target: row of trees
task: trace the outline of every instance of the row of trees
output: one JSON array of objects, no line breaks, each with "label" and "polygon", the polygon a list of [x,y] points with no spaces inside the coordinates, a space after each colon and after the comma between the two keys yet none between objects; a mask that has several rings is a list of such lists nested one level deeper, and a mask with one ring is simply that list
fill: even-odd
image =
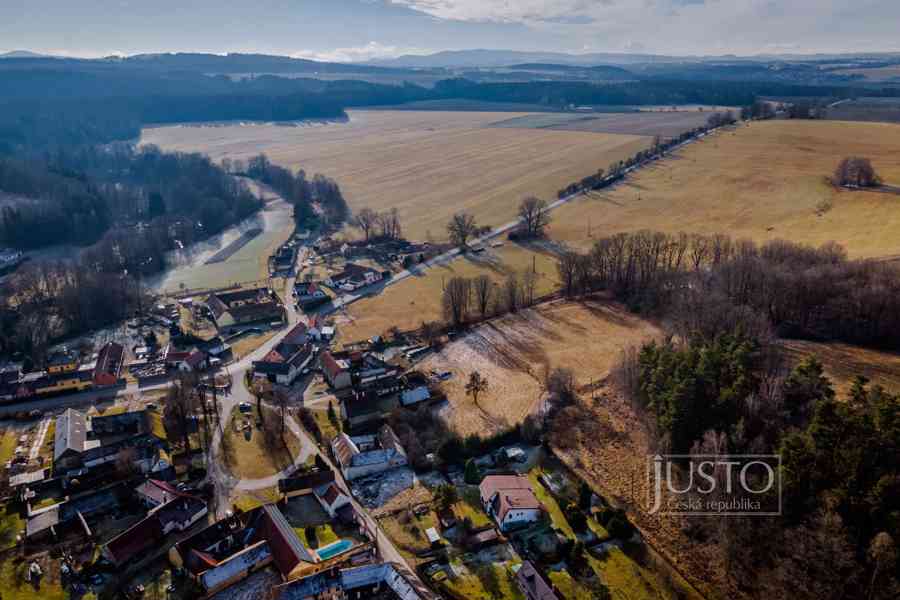
[{"label": "row of trees", "polygon": [[250,159],[246,164],[239,160],[223,162],[223,167],[229,172],[236,174],[243,174],[273,188],[287,201],[293,205],[295,222],[301,227],[312,229],[321,221],[328,227],[338,227],[350,218],[350,210],[338,184],[333,180],[321,174],[315,174],[311,181],[307,179],[305,171],[300,168],[295,174],[283,167],[273,164],[264,153]]},{"label": "row of trees", "polygon": [[363,208],[352,218],[352,225],[361,231],[365,237],[367,243],[371,238],[376,236],[383,240],[398,240],[402,238],[402,229],[399,217],[399,213],[396,208],[392,208],[388,211],[378,212],[368,208]]},{"label": "row of trees", "polygon": [[684,333],[714,335],[719,328],[716,322],[739,323],[761,334],[770,324],[778,334],[816,339],[834,339],[870,346],[892,349],[900,348],[900,272],[891,264],[861,260],[849,260],[843,247],[832,243],[816,248],[779,240],[760,245],[748,240],[735,241],[724,235],[673,235],[656,232],[625,233],[598,240],[588,254],[568,253],[559,258],[558,271],[564,294],[571,297],[595,290],[608,290],[635,310],[663,314]]},{"label": "row of trees", "polygon": [[445,284],[442,296],[442,302],[444,317],[448,325],[455,329],[466,324],[483,320],[493,316],[509,313],[531,306],[535,303],[538,275],[533,269],[525,269],[520,273],[512,272],[507,275],[502,284],[498,284],[487,275],[481,275],[475,278],[453,277]]},{"label": "row of trees", "polygon": [[698,127],[671,138],[665,139],[658,135],[654,137],[651,147],[637,152],[632,156],[626,159],[612,163],[607,169],[600,169],[596,172],[568,185],[558,191],[557,196],[561,199],[575,194],[604,188],[616,182],[631,168],[657,158],[674,147],[718,127],[735,123],[736,119],[731,111],[723,113],[713,113],[708,117],[706,126]]}]

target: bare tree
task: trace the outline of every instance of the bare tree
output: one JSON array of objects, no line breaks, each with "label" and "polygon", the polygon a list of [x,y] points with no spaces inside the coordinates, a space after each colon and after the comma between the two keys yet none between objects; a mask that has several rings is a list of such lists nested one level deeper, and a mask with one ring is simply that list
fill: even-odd
[{"label": "bare tree", "polygon": [[477,371],[472,371],[470,375],[465,387],[467,395],[471,395],[476,406],[478,405],[478,397],[480,394],[488,389],[488,381]]},{"label": "bare tree", "polygon": [[434,321],[423,321],[420,329],[422,337],[425,341],[428,347],[432,347],[438,339],[440,334],[440,324]]},{"label": "bare tree", "polygon": [[395,207],[388,211],[377,214],[377,222],[382,236],[391,239],[395,240],[400,238],[402,234],[398,211]]},{"label": "bare tree", "polygon": [[469,239],[477,233],[477,227],[474,216],[468,213],[461,212],[454,214],[447,227],[451,242],[463,251],[467,250],[467,243]]},{"label": "bare tree", "polygon": [[452,326],[455,328],[459,327],[465,320],[468,314],[471,297],[471,280],[460,277],[454,277],[446,285],[443,295],[443,309],[445,318],[450,321]]},{"label": "bare tree", "polygon": [[166,431],[177,437],[181,437],[185,453],[190,454],[190,444],[191,420],[194,416],[197,396],[195,388],[187,376],[181,375],[173,386],[168,388],[164,403],[164,411],[163,415]]},{"label": "bare tree", "polygon": [[531,268],[524,269],[522,276],[522,288],[523,304],[527,307],[534,305],[538,277],[537,273]]},{"label": "bare tree", "polygon": [[277,390],[273,392],[272,397],[273,404],[279,409],[279,415],[281,435],[284,436],[286,425],[286,415],[289,402],[288,395],[282,390]]},{"label": "bare tree", "polygon": [[579,256],[576,252],[567,251],[560,256],[557,264],[557,268],[559,276],[565,296],[570,297],[574,296],[576,292],[576,273]]},{"label": "bare tree", "polygon": [[486,318],[492,297],[493,289],[493,283],[487,275],[480,275],[473,280],[472,284],[476,306],[482,321]]},{"label": "bare tree", "polygon": [[550,220],[549,212],[546,211],[547,207],[547,203],[543,200],[533,196],[530,196],[523,199],[517,212],[525,227],[527,237],[532,238],[542,237],[545,229]]},{"label": "bare tree", "polygon": [[360,230],[364,234],[366,242],[370,239],[370,235],[376,224],[379,218],[379,216],[372,210],[368,208],[363,208],[353,217],[352,225]]},{"label": "bare tree", "polygon": [[516,312],[520,304],[520,290],[519,279],[515,272],[513,272],[508,275],[503,288],[503,293],[507,311],[511,313]]}]

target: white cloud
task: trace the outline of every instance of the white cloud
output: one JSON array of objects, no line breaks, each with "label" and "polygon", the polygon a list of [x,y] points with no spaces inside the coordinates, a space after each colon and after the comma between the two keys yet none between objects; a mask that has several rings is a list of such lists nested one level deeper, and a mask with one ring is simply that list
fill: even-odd
[{"label": "white cloud", "polygon": [[778,47],[799,47],[807,51],[863,50],[891,50],[897,47],[896,24],[900,18],[900,3],[896,0],[388,0],[440,19],[473,22],[517,23],[536,30],[556,32],[569,41],[573,47],[585,46],[607,50],[646,48],[650,52],[681,53],[732,52],[747,54],[766,51]]},{"label": "white cloud", "polygon": [[371,40],[365,46],[340,48],[326,51],[300,50],[291,54],[292,58],[300,58],[328,62],[367,62],[375,59],[392,58],[408,54],[427,54],[431,51],[419,48],[403,47],[385,45]]}]

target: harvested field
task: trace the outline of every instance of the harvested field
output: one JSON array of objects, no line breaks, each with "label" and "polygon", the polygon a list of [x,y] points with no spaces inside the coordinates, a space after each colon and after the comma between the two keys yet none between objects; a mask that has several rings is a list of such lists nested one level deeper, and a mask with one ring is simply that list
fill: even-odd
[{"label": "harvested field", "polygon": [[880,385],[892,393],[900,393],[900,355],[892,353],[876,351],[840,343],[823,343],[795,340],[789,340],[782,343],[788,356],[792,361],[800,361],[804,356],[812,355],[819,359],[825,368],[826,375],[832,382],[835,390],[841,398],[847,397],[853,378],[859,374],[870,380],[870,385]]},{"label": "harvested field", "polygon": [[361,340],[384,333],[394,325],[405,331],[417,328],[425,321],[442,320],[442,284],[454,277],[476,277],[485,273],[501,285],[511,272],[519,273],[533,266],[538,274],[537,296],[557,290],[558,282],[555,255],[550,251],[531,246],[524,246],[505,242],[503,247],[489,250],[454,260],[442,266],[437,266],[388,288],[379,295],[357,301],[337,316],[339,340],[344,343]]},{"label": "harvested field", "polygon": [[537,115],[513,118],[494,124],[495,127],[514,128],[548,129],[562,131],[577,131],[598,133],[672,137],[705,124],[711,113],[698,111],[672,111],[658,112],[642,111],[598,115],[565,113]]},{"label": "harvested field", "polygon": [[[603,379],[618,360],[623,349],[661,334],[656,327],[629,314],[617,304],[598,300],[589,300],[582,303],[555,301],[494,320],[478,327],[462,338],[451,343],[421,363],[421,370],[450,371],[454,376],[443,385],[450,403],[444,414],[451,426],[463,435],[497,430],[516,424],[538,408],[544,396],[542,381],[548,369],[563,367],[573,369],[580,387]],[[477,406],[464,390],[469,373],[476,370],[489,381],[488,390],[479,396]]]},{"label": "harvested field", "polygon": [[482,225],[498,226],[511,220],[522,197],[530,194],[552,198],[560,187],[647,147],[650,139],[637,135],[614,135],[594,133],[491,128],[487,125],[518,113],[382,111],[350,111],[350,122],[291,127],[273,125],[181,126],[146,129],[141,140],[171,150],[206,152],[214,161],[227,157],[244,159],[264,151],[277,164],[325,174],[337,180],[353,210],[368,207],[379,210],[395,207],[400,211],[404,234],[411,239],[446,239],[445,225],[453,213],[464,210],[474,213]]},{"label": "harvested field", "polygon": [[625,183],[567,204],[554,213],[548,235],[582,249],[590,246],[596,238],[620,232],[647,229],[675,232],[721,233],[762,241],[780,238],[815,245],[835,241],[845,246],[852,258],[900,255],[900,204],[896,195],[872,191],[837,190],[826,181],[842,157],[867,156],[887,183],[900,182],[900,125],[873,123],[780,120],[759,122],[721,133],[681,149],[672,156],[629,177]]},{"label": "harvested field", "polygon": [[900,80],[900,65],[891,65],[889,66],[866,68],[856,68],[835,70],[834,73],[845,75],[860,75],[869,81],[895,81]]}]

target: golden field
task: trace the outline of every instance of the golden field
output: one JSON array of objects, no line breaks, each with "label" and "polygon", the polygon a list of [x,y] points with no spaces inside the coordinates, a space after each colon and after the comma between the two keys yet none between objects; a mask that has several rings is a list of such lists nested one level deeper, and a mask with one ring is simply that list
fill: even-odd
[{"label": "golden field", "polygon": [[551,237],[579,247],[591,246],[592,239],[618,232],[645,229],[673,232],[721,233],[762,241],[780,238],[816,245],[835,240],[846,247],[851,257],[876,257],[900,255],[900,195],[870,191],[835,190],[826,180],[844,156],[870,157],[876,170],[887,183],[900,183],[900,125],[879,123],[776,120],[743,125],[687,146],[668,158],[629,177],[627,181],[611,189],[578,200],[555,211],[549,232]]},{"label": "golden field", "polygon": [[[448,423],[462,435],[496,431],[520,422],[537,409],[544,396],[544,379],[550,370],[560,367],[572,369],[580,387],[603,380],[619,360],[624,349],[660,336],[661,332],[655,326],[630,314],[618,304],[593,299],[583,302],[555,301],[499,318],[479,326],[461,338],[448,344],[439,352],[428,357],[417,367],[423,370],[449,371],[454,375],[442,385],[450,403],[443,413]],[[464,390],[471,371],[477,371],[488,380],[488,390],[479,395],[477,406]]]},{"label": "golden field", "polygon": [[794,363],[809,355],[815,356],[823,365],[826,376],[830,379],[839,398],[847,398],[854,376],[861,375],[870,380],[870,385],[880,385],[890,393],[900,393],[900,355],[888,352],[883,352],[835,342],[823,343],[800,340],[784,340],[782,345],[789,360]]},{"label": "golden field", "polygon": [[490,128],[489,124],[523,115],[518,113],[410,111],[349,111],[349,122],[291,126],[268,124],[213,126],[176,126],[145,129],[140,142],[154,144],[168,150],[204,152],[217,161],[227,157],[243,160],[264,151],[275,163],[294,169],[303,168],[310,176],[318,171],[337,180],[353,211],[368,207],[379,211],[393,207],[399,209],[406,238],[446,240],[445,226],[453,212],[471,211],[482,225],[498,226],[511,220],[522,197],[533,194],[552,200],[559,188],[631,155],[648,145],[648,137],[583,132]]},{"label": "golden field", "polygon": [[539,296],[555,291],[558,287],[558,280],[555,256],[549,252],[534,251],[529,247],[505,242],[502,247],[489,249],[483,253],[473,254],[436,266],[387,288],[378,295],[361,299],[346,308],[335,316],[339,341],[345,343],[369,338],[375,335],[382,335],[394,326],[406,331],[417,328],[425,321],[443,320],[442,309],[442,292],[444,283],[454,277],[472,278],[485,274],[492,278],[498,285],[502,285],[510,273],[522,274],[524,270],[534,268],[539,277],[535,295]]}]

